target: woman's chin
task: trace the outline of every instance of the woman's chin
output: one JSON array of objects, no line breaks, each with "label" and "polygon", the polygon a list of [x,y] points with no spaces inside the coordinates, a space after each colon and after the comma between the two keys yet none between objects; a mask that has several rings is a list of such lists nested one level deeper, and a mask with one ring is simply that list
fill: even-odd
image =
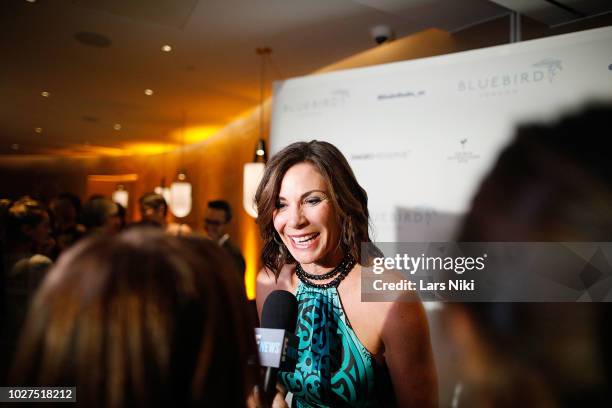
[{"label": "woman's chin", "polygon": [[314,254],[294,253],[292,253],[293,258],[299,263],[303,265],[310,264],[316,262],[317,258]]}]

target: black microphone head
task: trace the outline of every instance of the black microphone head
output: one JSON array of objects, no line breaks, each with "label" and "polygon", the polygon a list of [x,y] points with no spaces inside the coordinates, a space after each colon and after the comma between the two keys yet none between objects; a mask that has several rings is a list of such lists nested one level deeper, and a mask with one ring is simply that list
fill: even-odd
[{"label": "black microphone head", "polygon": [[298,308],[296,297],[290,292],[283,290],[275,290],[269,294],[263,305],[261,323],[262,328],[282,329],[295,334]]}]

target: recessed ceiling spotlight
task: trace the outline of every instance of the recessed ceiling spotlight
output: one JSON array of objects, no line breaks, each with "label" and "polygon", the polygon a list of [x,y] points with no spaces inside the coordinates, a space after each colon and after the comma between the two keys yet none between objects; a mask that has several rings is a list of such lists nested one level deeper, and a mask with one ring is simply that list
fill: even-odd
[{"label": "recessed ceiling spotlight", "polygon": [[35,0],[26,0],[26,2],[30,3],[34,3],[37,1]]},{"label": "recessed ceiling spotlight", "polygon": [[117,123],[115,124],[114,124],[113,128],[115,128],[113,129],[117,131],[121,130],[122,127],[121,124]]},{"label": "recessed ceiling spotlight", "polygon": [[146,94],[144,95],[150,96],[154,94],[152,93],[154,93],[152,89],[145,89],[144,93]]},{"label": "recessed ceiling spotlight", "polygon": [[42,91],[41,94],[41,96],[48,98],[50,95],[51,94],[47,91]]},{"label": "recessed ceiling spotlight", "polygon": [[34,129],[36,133],[42,133],[42,129],[43,130],[41,127],[37,127]]},{"label": "recessed ceiling spotlight", "polygon": [[14,150],[19,150],[20,147],[19,144],[15,143],[11,145],[11,149]]},{"label": "recessed ceiling spotlight", "polygon": [[166,44],[161,47],[161,50],[165,52],[169,52],[172,51],[172,47],[171,46]]}]

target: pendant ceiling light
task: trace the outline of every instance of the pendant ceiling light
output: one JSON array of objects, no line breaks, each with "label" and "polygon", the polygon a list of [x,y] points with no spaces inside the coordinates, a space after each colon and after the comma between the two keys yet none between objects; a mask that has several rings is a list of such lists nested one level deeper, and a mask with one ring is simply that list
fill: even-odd
[{"label": "pendant ceiling light", "polygon": [[243,178],[243,207],[248,214],[253,217],[257,217],[257,211],[254,199],[256,192],[263,175],[267,159],[267,155],[264,137],[265,133],[264,99],[265,75],[265,66],[266,58],[271,54],[272,50],[268,47],[256,48],[256,52],[260,57],[261,62],[260,69],[260,95],[259,118],[259,138],[256,148],[253,161],[244,165]]},{"label": "pendant ceiling light", "polygon": [[191,211],[192,205],[192,185],[187,180],[186,172],[183,167],[184,149],[186,118],[185,112],[183,112],[183,125],[181,133],[180,162],[179,160],[180,169],[177,175],[177,179],[171,184],[170,191],[170,210],[178,218],[186,217]]}]

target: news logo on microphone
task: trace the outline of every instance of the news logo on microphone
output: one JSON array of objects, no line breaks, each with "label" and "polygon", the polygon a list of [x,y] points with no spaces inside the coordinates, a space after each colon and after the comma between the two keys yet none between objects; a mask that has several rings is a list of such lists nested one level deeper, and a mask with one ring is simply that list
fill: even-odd
[{"label": "news logo on microphone", "polygon": [[260,328],[256,328],[255,332],[260,361],[261,366],[277,368],[282,371],[294,371],[297,359],[297,337],[295,334],[282,329]]}]

